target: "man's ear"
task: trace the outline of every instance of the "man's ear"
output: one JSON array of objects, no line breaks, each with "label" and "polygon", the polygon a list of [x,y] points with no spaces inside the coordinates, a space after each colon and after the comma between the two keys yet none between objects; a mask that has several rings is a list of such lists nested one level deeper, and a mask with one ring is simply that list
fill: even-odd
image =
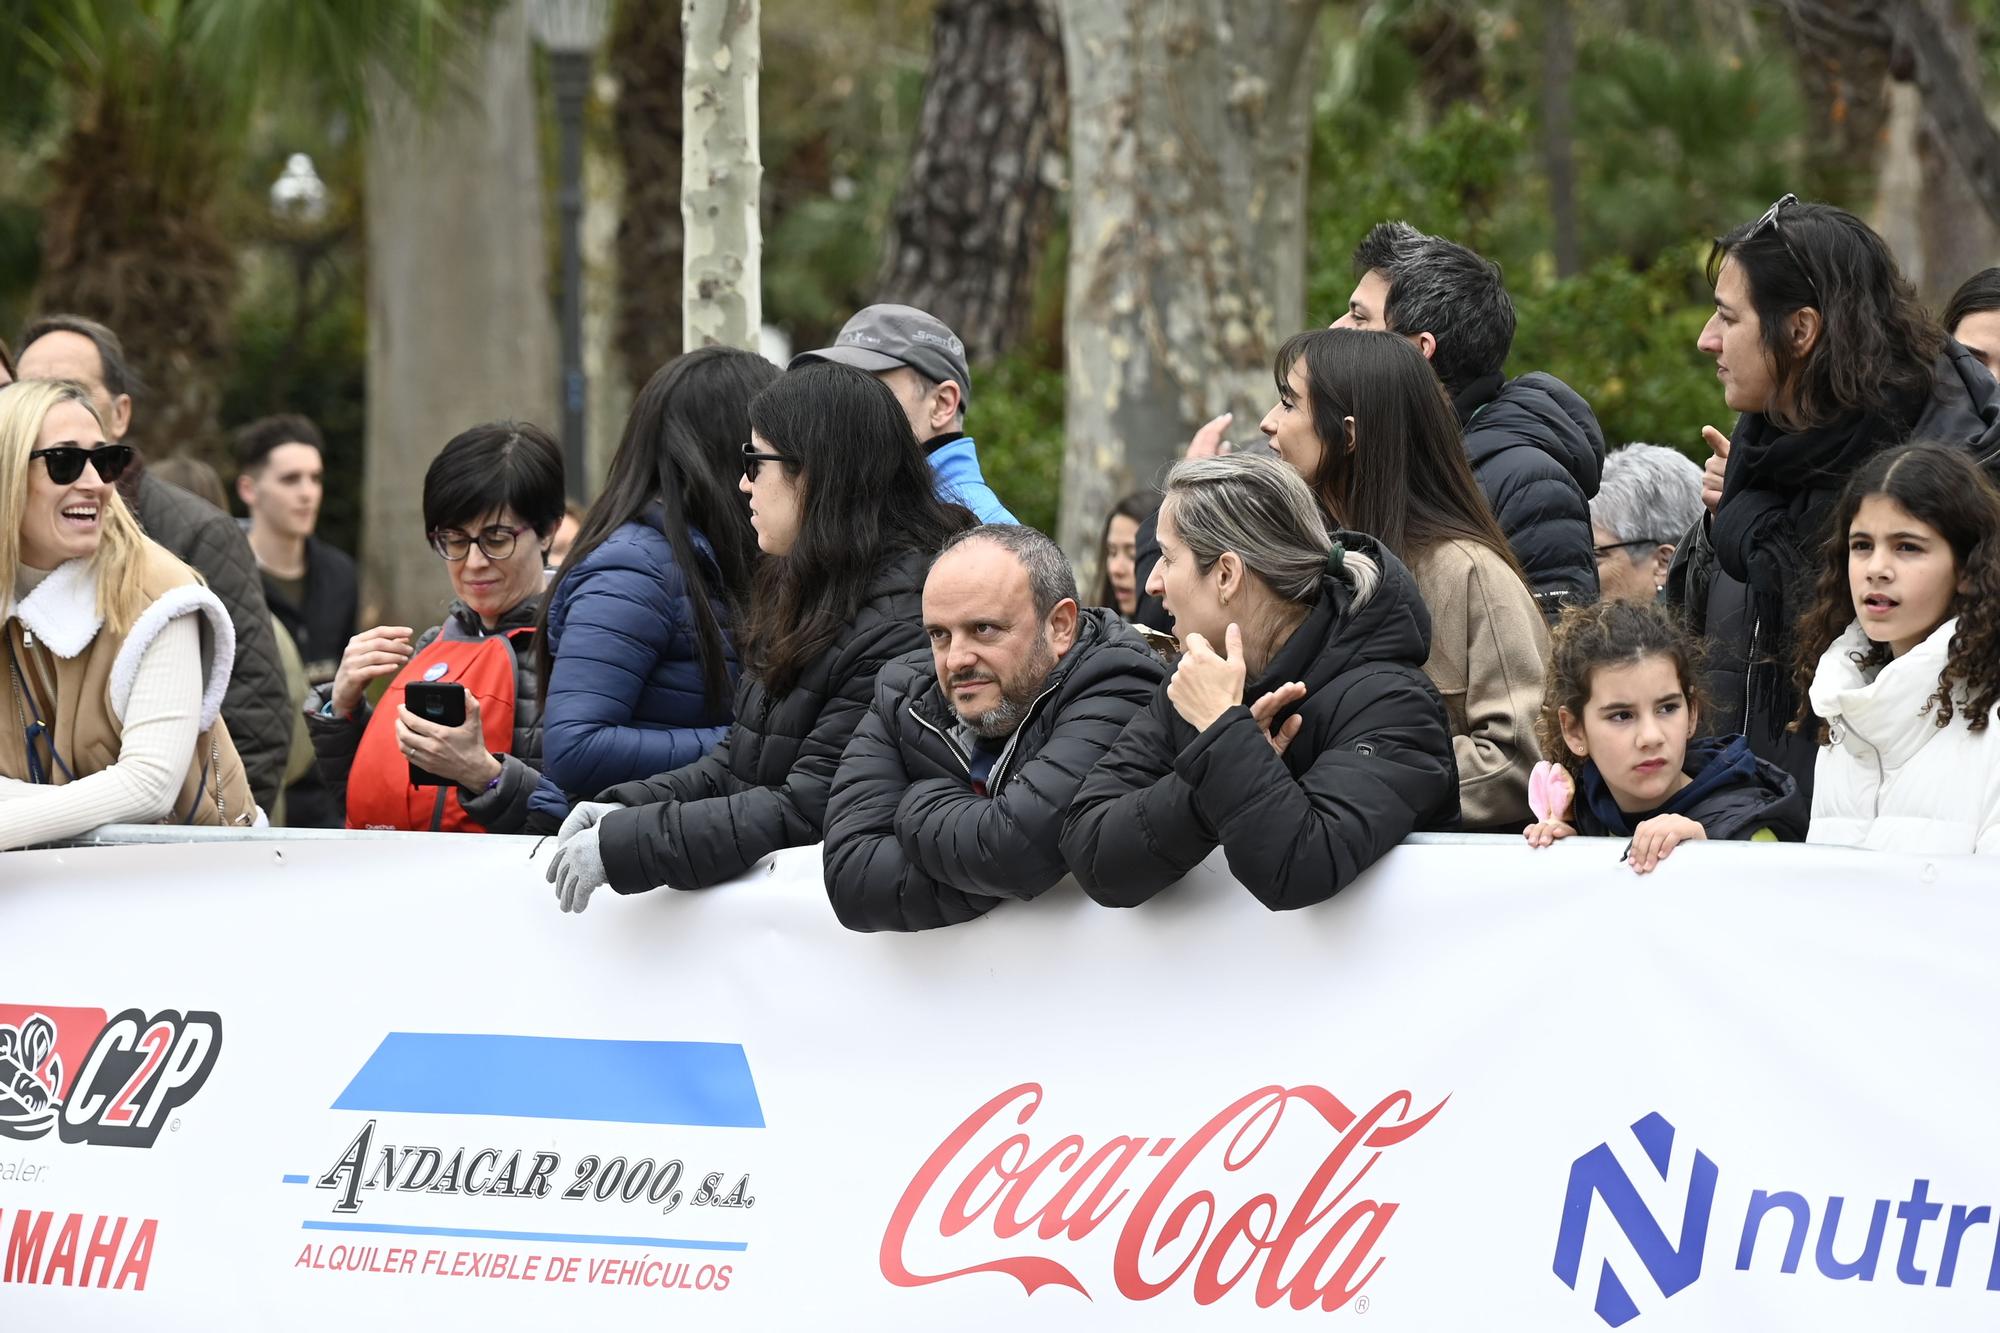
[{"label": "man's ear", "polygon": [[963,394],[961,386],[956,381],[946,380],[940,384],[932,399],[930,414],[930,430],[933,435],[952,429],[958,420],[962,408]]},{"label": "man's ear", "polygon": [[129,394],[120,394],[113,400],[111,416],[112,420],[106,424],[110,429],[114,441],[122,440],[128,431],[131,418],[132,400]]},{"label": "man's ear", "polygon": [[1046,622],[1046,631],[1050,645],[1057,657],[1063,656],[1076,641],[1080,610],[1076,600],[1066,598],[1053,608]]},{"label": "man's ear", "polygon": [[1431,332],[1426,331],[1410,336],[1409,340],[1418,348],[1428,362],[1434,359],[1437,348],[1437,340]]},{"label": "man's ear", "polygon": [[255,483],[253,477],[247,473],[237,475],[236,482],[236,495],[248,511],[255,499]]},{"label": "man's ear", "polygon": [[1560,707],[1558,715],[1558,719],[1565,743],[1573,754],[1580,758],[1588,758],[1589,754],[1587,740],[1579,718],[1567,707]]}]

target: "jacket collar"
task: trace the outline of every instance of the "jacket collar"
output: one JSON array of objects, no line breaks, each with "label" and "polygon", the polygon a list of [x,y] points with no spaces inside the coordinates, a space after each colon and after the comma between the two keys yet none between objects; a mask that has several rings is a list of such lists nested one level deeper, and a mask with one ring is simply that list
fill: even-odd
[{"label": "jacket collar", "polygon": [[1476,379],[1465,385],[1452,399],[1462,429],[1483,408],[1500,394],[1506,383],[1504,376],[1496,371]]},{"label": "jacket collar", "polygon": [[18,619],[26,630],[61,659],[73,659],[83,652],[95,638],[104,622],[97,600],[91,561],[80,557],[61,564],[23,600],[15,603],[10,589],[7,616]]},{"label": "jacket collar", "polygon": [[447,615],[447,623],[455,626],[459,635],[476,640],[495,634],[503,634],[534,627],[538,621],[542,593],[537,592],[503,614],[497,626],[490,630],[486,628],[480,616],[463,602],[456,600],[452,602]]},{"label": "jacket collar", "polygon": [[1836,744],[1848,731],[1878,751],[1890,767],[1906,762],[1940,729],[1926,709],[1939,684],[1956,626],[1956,618],[1944,622],[1923,642],[1869,675],[1855,660],[1872,646],[1858,623],[1850,625],[1821,658],[1809,692],[1813,710],[1828,723]]}]

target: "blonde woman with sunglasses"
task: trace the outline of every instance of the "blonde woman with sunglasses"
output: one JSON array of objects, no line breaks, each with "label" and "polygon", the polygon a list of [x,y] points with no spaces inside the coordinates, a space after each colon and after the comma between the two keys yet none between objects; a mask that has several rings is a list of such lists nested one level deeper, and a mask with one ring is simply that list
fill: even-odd
[{"label": "blonde woman with sunglasses", "polygon": [[143,535],[114,485],[134,459],[130,446],[110,442],[83,386],[61,381],[24,381],[0,389],[0,592],[5,598],[0,674],[0,850],[65,839],[107,823],[164,822],[246,826],[262,821],[220,711],[235,651],[234,630],[223,606],[190,569]]}]

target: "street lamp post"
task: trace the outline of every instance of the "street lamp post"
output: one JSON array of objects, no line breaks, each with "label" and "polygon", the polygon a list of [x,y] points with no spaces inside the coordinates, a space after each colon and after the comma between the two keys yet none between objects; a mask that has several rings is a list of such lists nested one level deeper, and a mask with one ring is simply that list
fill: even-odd
[{"label": "street lamp post", "polygon": [[529,17],[536,36],[549,55],[550,79],[556,105],[560,137],[558,200],[561,250],[560,308],[562,435],[566,474],[573,494],[586,494],[585,421],[586,383],[582,362],[582,274],[580,235],[582,207],[582,145],[584,108],[590,85],[593,56],[607,25],[609,0],[529,0]]}]

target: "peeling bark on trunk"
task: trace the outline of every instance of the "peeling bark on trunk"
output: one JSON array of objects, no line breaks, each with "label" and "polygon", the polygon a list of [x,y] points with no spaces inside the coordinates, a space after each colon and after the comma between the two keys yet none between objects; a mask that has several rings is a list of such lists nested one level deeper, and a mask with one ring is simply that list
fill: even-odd
[{"label": "peeling bark on trunk", "polygon": [[913,156],[895,205],[878,299],[918,306],[945,321],[978,359],[1001,356],[1027,332],[1038,264],[1055,205],[1054,164],[1063,153],[1068,116],[1062,50],[1052,0],[942,0],[935,16],[932,51]]},{"label": "peeling bark on trunk", "polygon": [[682,71],[684,62],[681,17],[676,6],[653,0],[625,0],[619,7],[606,57],[618,87],[613,119],[624,182],[622,214],[618,229],[617,342],[626,377],[624,388],[628,397],[659,367],[681,352],[683,266],[681,200],[683,113]]},{"label": "peeling bark on trunk", "polygon": [[1110,503],[1136,486],[1155,484],[1201,422],[1226,409],[1236,413],[1233,436],[1250,433],[1274,398],[1270,363],[1280,341],[1303,326],[1304,203],[1318,0],[1067,0],[1061,13],[1071,109],[1070,251],[1066,318],[1066,436],[1060,532],[1063,545],[1086,569],[1095,565],[1094,543]]},{"label": "peeling bark on trunk", "polygon": [[758,102],[760,62],[759,0],[686,0],[682,11],[684,48],[682,213],[684,236],[683,347],[723,344],[756,350],[761,319],[761,235],[759,211],[761,179]]},{"label": "peeling bark on trunk", "polygon": [[543,217],[536,100],[522,10],[517,2],[497,14],[478,54],[478,76],[466,94],[445,94],[427,117],[387,83],[377,89],[376,123],[366,153],[369,408],[363,552],[364,602],[377,605],[390,623],[421,627],[437,623],[450,592],[444,564],[425,545],[421,506],[422,477],[447,440],[476,423],[510,417],[556,428],[556,348]]},{"label": "peeling bark on trunk", "polygon": [[1558,278],[1568,278],[1581,271],[1574,154],[1574,112],[1572,96],[1577,52],[1574,22],[1569,0],[1546,0],[1543,13],[1542,126],[1542,146],[1545,172],[1549,188],[1553,254]]}]

